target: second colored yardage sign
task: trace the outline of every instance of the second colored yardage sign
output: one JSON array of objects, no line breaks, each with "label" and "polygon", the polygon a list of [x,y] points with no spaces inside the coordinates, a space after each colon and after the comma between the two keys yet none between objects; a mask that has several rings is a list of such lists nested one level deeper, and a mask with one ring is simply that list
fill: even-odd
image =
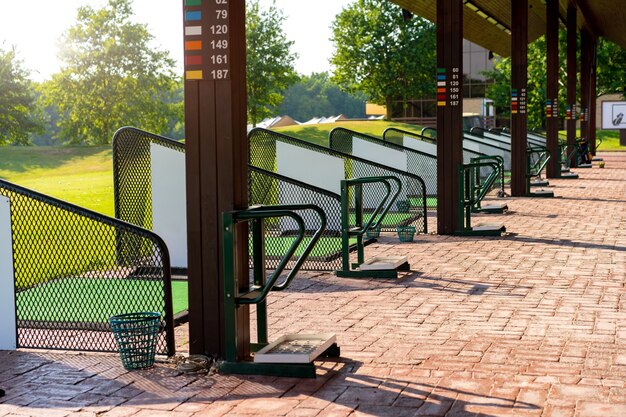
[{"label": "second colored yardage sign", "polygon": [[230,78],[230,37],[229,0],[185,0],[184,15],[185,55],[185,80],[224,80]]}]

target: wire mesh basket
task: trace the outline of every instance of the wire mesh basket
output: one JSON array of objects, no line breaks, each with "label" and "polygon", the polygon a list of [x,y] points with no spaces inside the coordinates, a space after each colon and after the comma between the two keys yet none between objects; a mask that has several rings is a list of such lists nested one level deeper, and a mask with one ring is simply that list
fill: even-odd
[{"label": "wire mesh basket", "polygon": [[123,366],[126,370],[144,369],[153,366],[155,358],[155,353],[161,320],[161,314],[157,312],[140,312],[117,315],[109,318],[109,322],[117,343]]},{"label": "wire mesh basket", "polygon": [[381,226],[380,223],[374,227],[369,227],[371,228],[367,229],[366,234],[367,238],[370,239],[378,238],[380,235],[381,230]]},{"label": "wire mesh basket", "polygon": [[413,226],[398,226],[397,229],[397,233],[400,241],[403,242],[411,242],[413,241],[416,230],[417,229]]}]

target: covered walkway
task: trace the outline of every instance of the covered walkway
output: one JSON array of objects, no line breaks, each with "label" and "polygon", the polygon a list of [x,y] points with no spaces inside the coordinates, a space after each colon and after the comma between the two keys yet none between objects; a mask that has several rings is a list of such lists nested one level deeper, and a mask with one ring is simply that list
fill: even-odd
[{"label": "covered walkway", "polygon": [[[626,416],[626,153],[604,153],[607,168],[579,170],[580,181],[550,180],[562,198],[548,199],[514,198],[508,203],[512,212],[504,216],[509,234],[501,238],[463,238],[433,235],[418,237],[415,243],[399,243],[391,235],[366,250],[369,256],[377,252],[408,254],[414,272],[396,281],[357,280],[316,273],[302,273],[287,292],[269,296],[270,339],[290,332],[335,332],[343,353],[340,361],[319,363],[317,380],[212,375],[208,376],[177,375],[173,364],[161,363],[151,370],[127,373],[116,356],[108,355],[24,351],[0,352],[0,388],[7,390],[7,396],[0,399],[0,416],[178,416],[447,416]],[[184,349],[187,342],[185,328],[179,328],[178,345]]]}]

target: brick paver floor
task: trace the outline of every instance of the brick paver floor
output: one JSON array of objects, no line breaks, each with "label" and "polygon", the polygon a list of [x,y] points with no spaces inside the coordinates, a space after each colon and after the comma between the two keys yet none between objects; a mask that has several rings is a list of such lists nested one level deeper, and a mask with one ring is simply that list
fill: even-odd
[{"label": "brick paver floor", "polygon": [[[510,199],[511,213],[487,217],[490,221],[503,220],[510,234],[500,238],[462,238],[431,235],[418,237],[414,243],[399,243],[391,234],[367,249],[368,254],[408,254],[413,272],[397,280],[362,280],[339,278],[327,273],[303,273],[288,292],[270,295],[270,337],[297,332],[335,332],[343,353],[340,361],[318,362],[318,378],[309,380],[218,375],[202,376],[179,375],[172,364],[160,363],[151,370],[126,372],[115,355],[24,351],[0,353],[0,387],[8,391],[0,401],[0,416],[134,416],[138,417],[281,416],[300,417],[317,416],[543,416],[626,417],[626,153],[606,154],[606,168],[579,169],[580,180],[551,180],[557,199]],[[180,327],[176,338],[183,351],[187,341],[186,328]]]}]

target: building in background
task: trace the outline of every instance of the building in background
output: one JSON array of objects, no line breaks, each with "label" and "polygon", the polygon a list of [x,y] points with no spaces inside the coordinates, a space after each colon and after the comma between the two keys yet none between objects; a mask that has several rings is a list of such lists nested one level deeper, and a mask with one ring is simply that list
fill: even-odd
[{"label": "building in background", "polygon": [[[481,118],[483,127],[493,127],[495,119],[495,108],[492,100],[485,98],[487,87],[493,82],[485,78],[483,72],[492,70],[494,66],[494,56],[492,52],[469,41],[463,40],[463,74],[464,78],[463,105],[464,116],[477,116]],[[436,127],[436,116],[437,110],[435,98],[417,98],[413,100],[400,100],[395,102],[392,111],[392,120],[432,127]],[[374,105],[366,103],[366,116],[378,116],[386,114],[385,106]]]}]

